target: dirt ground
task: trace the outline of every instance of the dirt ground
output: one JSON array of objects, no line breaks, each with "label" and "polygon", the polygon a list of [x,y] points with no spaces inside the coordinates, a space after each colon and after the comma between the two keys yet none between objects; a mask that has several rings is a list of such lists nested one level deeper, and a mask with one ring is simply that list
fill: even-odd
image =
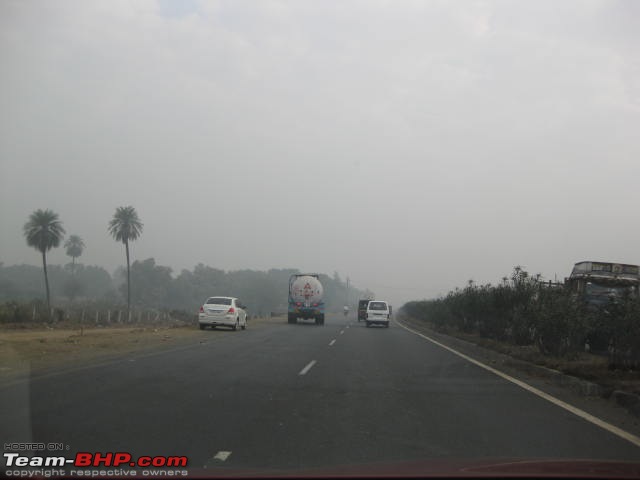
[{"label": "dirt ground", "polygon": [[[39,326],[18,329],[10,325],[0,328],[0,382],[10,381],[29,372],[36,374],[110,359],[133,352],[167,348],[196,341],[203,336],[195,321],[193,324],[146,326],[140,325],[81,328],[74,326],[57,325],[53,327]],[[250,319],[247,328],[261,328],[271,324],[286,323],[286,318],[282,317]]]}]

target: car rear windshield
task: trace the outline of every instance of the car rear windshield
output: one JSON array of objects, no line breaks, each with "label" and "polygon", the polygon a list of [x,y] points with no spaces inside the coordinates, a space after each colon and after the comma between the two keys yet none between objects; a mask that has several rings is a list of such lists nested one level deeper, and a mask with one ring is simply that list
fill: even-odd
[{"label": "car rear windshield", "polygon": [[372,310],[387,310],[387,306],[385,302],[370,302],[368,306],[369,309]]},{"label": "car rear windshield", "polygon": [[207,300],[206,304],[225,305],[231,305],[232,299],[228,298],[212,297]]}]

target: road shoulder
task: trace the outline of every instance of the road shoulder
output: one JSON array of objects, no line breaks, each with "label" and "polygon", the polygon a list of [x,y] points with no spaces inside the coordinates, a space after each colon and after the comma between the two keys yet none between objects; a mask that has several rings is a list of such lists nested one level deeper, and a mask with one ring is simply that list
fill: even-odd
[{"label": "road shoulder", "polygon": [[509,356],[460,339],[436,332],[421,322],[405,318],[397,318],[396,322],[428,337],[471,358],[540,390],[545,393],[586,412],[634,435],[640,436],[640,418],[633,415],[625,408],[612,400],[593,395],[587,396],[569,382],[563,383],[558,381],[535,366]]}]

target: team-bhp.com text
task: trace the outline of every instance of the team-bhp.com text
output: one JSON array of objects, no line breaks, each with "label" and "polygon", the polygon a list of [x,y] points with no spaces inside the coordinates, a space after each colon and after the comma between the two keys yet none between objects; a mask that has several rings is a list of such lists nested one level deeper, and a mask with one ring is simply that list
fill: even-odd
[{"label": "team-bhp.com text", "polygon": [[[59,477],[66,476],[89,477],[115,477],[135,476],[139,473],[129,468],[138,467],[145,469],[140,472],[143,476],[187,476],[189,472],[185,469],[179,469],[187,466],[189,460],[184,456],[141,456],[136,459],[128,452],[119,452],[97,453],[81,452],[76,454],[74,458],[68,459],[62,456],[37,456],[29,457],[16,453],[4,453],[5,466],[9,468],[5,471],[6,477]],[[60,468],[68,465],[81,469],[64,470]],[[162,470],[154,470],[158,467],[164,467]],[[170,471],[165,467],[175,468]]]}]

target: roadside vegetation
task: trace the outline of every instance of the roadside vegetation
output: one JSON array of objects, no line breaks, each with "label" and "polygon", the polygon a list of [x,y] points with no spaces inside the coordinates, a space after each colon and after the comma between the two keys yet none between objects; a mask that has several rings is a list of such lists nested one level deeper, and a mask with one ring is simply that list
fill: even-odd
[{"label": "roadside vegetation", "polygon": [[[291,274],[300,272],[296,269],[273,269],[266,271],[245,270],[225,271],[200,263],[190,270],[184,269],[176,276],[170,267],[157,264],[153,258],[131,263],[131,316],[132,322],[169,314],[173,318],[189,317],[195,320],[198,309],[206,298],[213,295],[237,295],[247,306],[250,317],[267,317],[285,313],[287,309],[288,280]],[[51,319],[46,315],[47,307],[43,292],[42,267],[27,265],[4,266],[0,262],[0,325],[9,323],[36,324],[49,321],[60,323],[63,319],[81,323],[84,314],[84,322],[95,322],[97,314],[99,325],[128,319],[126,269],[118,266],[113,275],[100,266],[86,266],[80,263],[48,266],[51,287],[52,309]],[[320,275],[324,289],[328,312],[341,312],[344,305],[346,283],[336,272],[333,276]],[[358,290],[351,283],[349,287],[350,297],[354,303],[361,296],[373,294]]]},{"label": "roadside vegetation", "polygon": [[630,296],[614,301],[601,308],[590,307],[562,286],[543,281],[539,275],[532,276],[520,267],[515,267],[510,277],[504,277],[499,285],[478,285],[470,280],[465,288],[458,288],[443,297],[432,300],[412,301],[403,306],[403,312],[410,317],[427,323],[437,331],[464,337],[477,336],[487,344],[500,345],[503,350],[525,352],[530,358],[534,355],[563,363],[585,363],[592,366],[595,356],[606,360],[607,369],[618,369],[632,372],[640,369],[640,301]]},{"label": "roadside vegetation", "polygon": [[[302,272],[296,269],[286,269],[225,271],[200,263],[191,270],[183,269],[177,276],[170,267],[157,264],[154,258],[131,261],[129,243],[139,238],[144,226],[133,206],[117,208],[105,231],[124,246],[126,267],[118,266],[111,275],[104,267],[83,265],[77,261],[87,247],[82,237],[76,234],[70,235],[63,245],[72,262],[63,265],[47,265],[47,252],[61,245],[66,232],[58,215],[50,210],[36,210],[29,217],[23,228],[26,244],[41,253],[42,267],[27,265],[6,266],[0,261],[0,326],[35,326],[43,322],[77,325],[105,325],[194,319],[201,304],[211,295],[230,295],[239,297],[247,305],[250,317],[276,316],[287,311],[287,297],[289,276]],[[342,312],[345,300],[350,299],[354,307],[358,298],[374,296],[372,292],[360,290],[342,280],[336,271],[333,276],[320,275],[327,300],[327,312]]]}]

